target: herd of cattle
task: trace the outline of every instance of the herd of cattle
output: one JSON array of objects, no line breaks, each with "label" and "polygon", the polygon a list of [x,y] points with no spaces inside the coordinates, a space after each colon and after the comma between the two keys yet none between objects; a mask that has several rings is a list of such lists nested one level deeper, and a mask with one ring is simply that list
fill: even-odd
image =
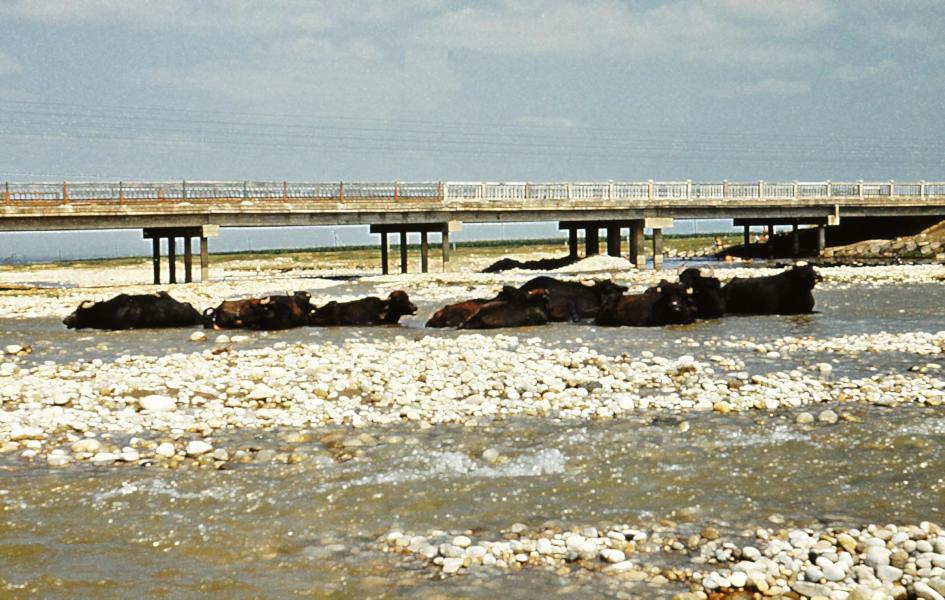
[{"label": "herd of cattle", "polygon": [[[723,286],[718,279],[693,268],[685,269],[675,283],[665,280],[639,294],[627,294],[628,289],[607,279],[590,283],[563,281],[546,276],[536,277],[520,287],[506,286],[493,298],[479,298],[448,305],[437,311],[425,324],[429,327],[454,327],[462,329],[484,329],[541,325],[549,322],[593,320],[594,324],[606,326],[656,326],[691,323],[698,319],[715,319],[727,314],[796,314],[812,312],[814,305],[812,290],[821,277],[810,265],[792,267],[778,275],[752,278],[735,278]],[[165,292],[140,295],[121,294],[104,302],[84,302],[62,322],[69,328],[123,329],[179,327],[202,325],[206,328],[276,330],[305,326],[393,325],[403,316],[415,314],[417,309],[404,291],[394,291],[385,299],[370,297],[348,302],[331,301],[320,307],[313,305],[307,292],[227,301],[200,314],[191,304],[176,301]]]}]

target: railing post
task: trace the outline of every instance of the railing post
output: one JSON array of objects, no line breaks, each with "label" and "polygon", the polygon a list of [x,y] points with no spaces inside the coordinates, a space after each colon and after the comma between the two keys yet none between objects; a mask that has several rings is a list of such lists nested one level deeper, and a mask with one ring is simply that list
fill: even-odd
[{"label": "railing post", "polygon": [[341,204],[345,204],[344,184],[342,180],[340,183],[339,181],[339,201]]},{"label": "railing post", "polygon": [[5,189],[4,193],[5,203],[7,206],[11,205],[11,197],[10,186],[9,182],[5,182]]},{"label": "railing post", "polygon": [[764,199],[764,182],[763,180],[759,180],[758,185],[758,197],[759,201]]},{"label": "railing post", "polygon": [[799,186],[797,181],[795,180],[793,183],[793,197],[795,201],[799,200]]},{"label": "railing post", "polygon": [[894,197],[895,193],[894,192],[894,180],[890,180],[889,183],[890,187],[889,188],[889,194],[890,198]]},{"label": "railing post", "polygon": [[393,188],[393,199],[394,203],[397,203],[399,194],[398,182],[394,179]]},{"label": "railing post", "polygon": [[63,204],[69,204],[68,187],[68,186],[67,182],[63,182],[62,194],[62,198]]},{"label": "railing post", "polygon": [[248,199],[248,183],[244,179],[243,184],[243,199],[246,200]]},{"label": "railing post", "polygon": [[609,180],[608,183],[608,200],[613,202],[614,198],[614,184],[613,180]]},{"label": "railing post", "polygon": [[729,184],[728,180],[723,180],[722,185],[722,199],[724,200],[728,198],[729,194]]},{"label": "railing post", "polygon": [[438,182],[437,194],[440,200],[440,204],[445,204],[446,200],[446,192],[447,194],[446,184],[443,182]]},{"label": "railing post", "polygon": [[686,191],[686,199],[688,200],[692,200],[692,182],[691,180],[687,180]]},{"label": "railing post", "polygon": [[864,198],[864,191],[863,180],[859,180],[858,183],[858,191],[859,199],[862,201]]},{"label": "railing post", "polygon": [[182,200],[186,201],[187,197],[187,194],[186,181],[182,179],[181,198]]},{"label": "railing post", "polygon": [[831,198],[832,196],[832,188],[831,181],[827,179],[826,184],[826,194],[827,198]]},{"label": "railing post", "polygon": [[529,184],[526,182],[524,185],[523,199],[528,201],[529,197]]},{"label": "railing post", "polygon": [[483,201],[486,197],[485,188],[485,184],[484,182],[479,184],[479,199]]},{"label": "railing post", "polygon": [[647,199],[652,201],[654,189],[654,183],[652,179],[649,179],[647,185]]},{"label": "railing post", "polygon": [[569,201],[573,200],[572,199],[572,185],[570,182],[566,183],[566,199]]},{"label": "railing post", "polygon": [[283,181],[283,185],[282,196],[283,202],[287,202],[288,198],[287,181]]},{"label": "railing post", "polygon": [[925,196],[925,181],[921,180],[919,184],[920,196],[920,198],[924,200]]},{"label": "railing post", "polygon": [[119,205],[122,206],[124,205],[124,200],[123,183],[121,180],[119,183]]}]

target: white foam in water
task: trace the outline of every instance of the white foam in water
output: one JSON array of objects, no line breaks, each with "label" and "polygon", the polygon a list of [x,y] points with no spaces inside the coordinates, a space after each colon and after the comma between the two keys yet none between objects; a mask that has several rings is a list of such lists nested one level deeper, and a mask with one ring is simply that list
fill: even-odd
[{"label": "white foam in water", "polygon": [[150,496],[163,496],[178,499],[207,499],[224,500],[230,495],[226,489],[219,487],[210,487],[195,493],[189,492],[181,492],[173,485],[164,480],[155,478],[156,479],[146,479],[135,482],[125,482],[119,487],[99,493],[94,496],[94,502],[98,504],[116,498],[123,498],[138,494]]},{"label": "white foam in water", "polygon": [[[551,448],[523,454],[501,465],[495,466],[485,465],[460,452],[455,451],[419,453],[410,458],[411,466],[395,468],[389,471],[364,476],[347,484],[352,486],[373,485],[392,483],[402,483],[437,478],[452,478],[461,476],[479,478],[528,477],[564,473],[566,460],[564,454],[556,448]],[[337,484],[327,484],[319,487],[320,493],[337,486]]]}]

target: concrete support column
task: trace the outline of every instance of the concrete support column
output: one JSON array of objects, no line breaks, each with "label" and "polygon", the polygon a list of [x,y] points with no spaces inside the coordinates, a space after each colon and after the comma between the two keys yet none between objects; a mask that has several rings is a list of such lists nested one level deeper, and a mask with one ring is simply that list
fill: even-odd
[{"label": "concrete support column", "polygon": [[177,284],[176,277],[176,237],[171,236],[167,238],[168,250],[169,279],[169,283],[173,284]]},{"label": "concrete support column", "polygon": [[160,269],[160,238],[156,237],[152,239],[152,254],[153,276],[153,283],[158,286],[161,282]]},{"label": "concrete support column", "polygon": [[578,232],[576,227],[572,227],[568,229],[568,243],[569,257],[573,259],[578,259]]},{"label": "concrete support column", "polygon": [[389,248],[387,231],[380,233],[381,239],[381,262],[382,274],[387,275],[389,272],[389,260],[388,256]]},{"label": "concrete support column", "polygon": [[420,248],[421,256],[421,273],[427,273],[429,264],[428,259],[428,235],[427,231],[422,231],[420,235],[421,235],[421,244]]},{"label": "concrete support column", "polygon": [[586,249],[585,256],[588,257],[599,254],[599,229],[595,226],[591,226],[585,229],[585,245]]},{"label": "concrete support column", "polygon": [[192,250],[192,238],[188,235],[183,238],[184,242],[184,259],[185,283],[190,283],[193,281],[192,274],[192,265],[193,261]]},{"label": "concrete support column", "polygon": [[408,273],[407,252],[407,230],[400,230],[400,253],[401,273]]},{"label": "concrete support column", "polygon": [[446,271],[446,266],[450,259],[449,235],[449,231],[447,227],[444,227],[441,238],[443,270]]},{"label": "concrete support column", "polygon": [[826,225],[817,225],[817,252],[818,256],[822,254],[826,246]]},{"label": "concrete support column", "polygon": [[631,225],[630,232],[630,260],[637,269],[645,269],[644,236],[644,230],[643,221],[636,221]]},{"label": "concrete support column", "polygon": [[750,232],[750,225],[743,225],[743,245],[747,246],[751,243]]},{"label": "concrete support column", "polygon": [[792,257],[798,257],[800,254],[800,237],[797,222],[792,225],[791,241],[791,245]]},{"label": "concrete support column", "polygon": [[621,246],[620,227],[611,225],[607,227],[607,253],[609,256],[618,257],[621,255]]},{"label": "concrete support column", "polygon": [[204,236],[200,236],[200,258],[201,278],[201,282],[205,282],[209,281],[209,261],[208,238]]},{"label": "concrete support column", "polygon": [[652,230],[653,234],[653,266],[654,270],[658,270],[662,269],[663,263],[663,233],[661,228],[655,228]]}]

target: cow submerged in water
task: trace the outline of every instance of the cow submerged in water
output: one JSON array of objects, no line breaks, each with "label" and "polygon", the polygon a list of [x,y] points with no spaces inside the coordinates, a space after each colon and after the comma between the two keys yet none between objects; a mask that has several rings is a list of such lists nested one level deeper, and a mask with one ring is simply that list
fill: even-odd
[{"label": "cow submerged in water", "polygon": [[692,295],[696,308],[695,317],[699,319],[714,319],[722,317],[726,311],[725,298],[722,292],[720,281],[716,278],[707,274],[696,268],[687,268],[679,276],[679,281],[682,286],[692,290]]},{"label": "cow submerged in water", "polygon": [[215,308],[207,309],[204,313],[204,324],[205,328],[226,329],[282,330],[306,325],[314,307],[310,301],[309,292],[297,291],[290,295],[271,295],[267,297],[225,301]]},{"label": "cow submerged in water", "polygon": [[627,291],[627,287],[619,285],[610,280],[595,281],[589,284],[580,282],[562,281],[546,276],[540,276],[529,280],[518,289],[526,292],[538,289],[545,289],[547,293],[548,317],[550,321],[577,321],[596,317],[605,299],[614,296],[618,296]]},{"label": "cow submerged in water", "polygon": [[675,324],[689,324],[695,321],[696,308],[691,288],[685,288],[680,284],[662,280],[659,285],[648,289],[643,294],[615,295],[607,298],[596,317],[594,324],[606,326],[659,326]]},{"label": "cow submerged in water", "polygon": [[734,278],[722,288],[727,313],[754,314],[776,314],[785,315],[809,313],[813,311],[815,303],[812,290],[818,281],[822,281],[821,275],[815,271],[811,265],[797,265],[777,275],[751,278]]},{"label": "cow submerged in water", "polygon": [[548,323],[548,295],[546,289],[539,289],[524,291],[511,286],[505,286],[496,298],[481,305],[478,310],[459,325],[458,329],[487,329],[543,325]]},{"label": "cow submerged in water", "polygon": [[76,310],[64,319],[63,323],[70,329],[95,329],[118,330],[149,328],[167,328],[199,325],[202,321],[201,315],[191,304],[180,302],[170,297],[166,292],[136,295],[122,294],[105,301],[97,302],[85,301]]},{"label": "cow submerged in water", "polygon": [[316,309],[310,316],[307,325],[318,326],[395,325],[402,316],[415,314],[418,308],[410,301],[406,292],[398,290],[393,292],[384,300],[373,296],[353,301],[345,302],[332,301]]}]

